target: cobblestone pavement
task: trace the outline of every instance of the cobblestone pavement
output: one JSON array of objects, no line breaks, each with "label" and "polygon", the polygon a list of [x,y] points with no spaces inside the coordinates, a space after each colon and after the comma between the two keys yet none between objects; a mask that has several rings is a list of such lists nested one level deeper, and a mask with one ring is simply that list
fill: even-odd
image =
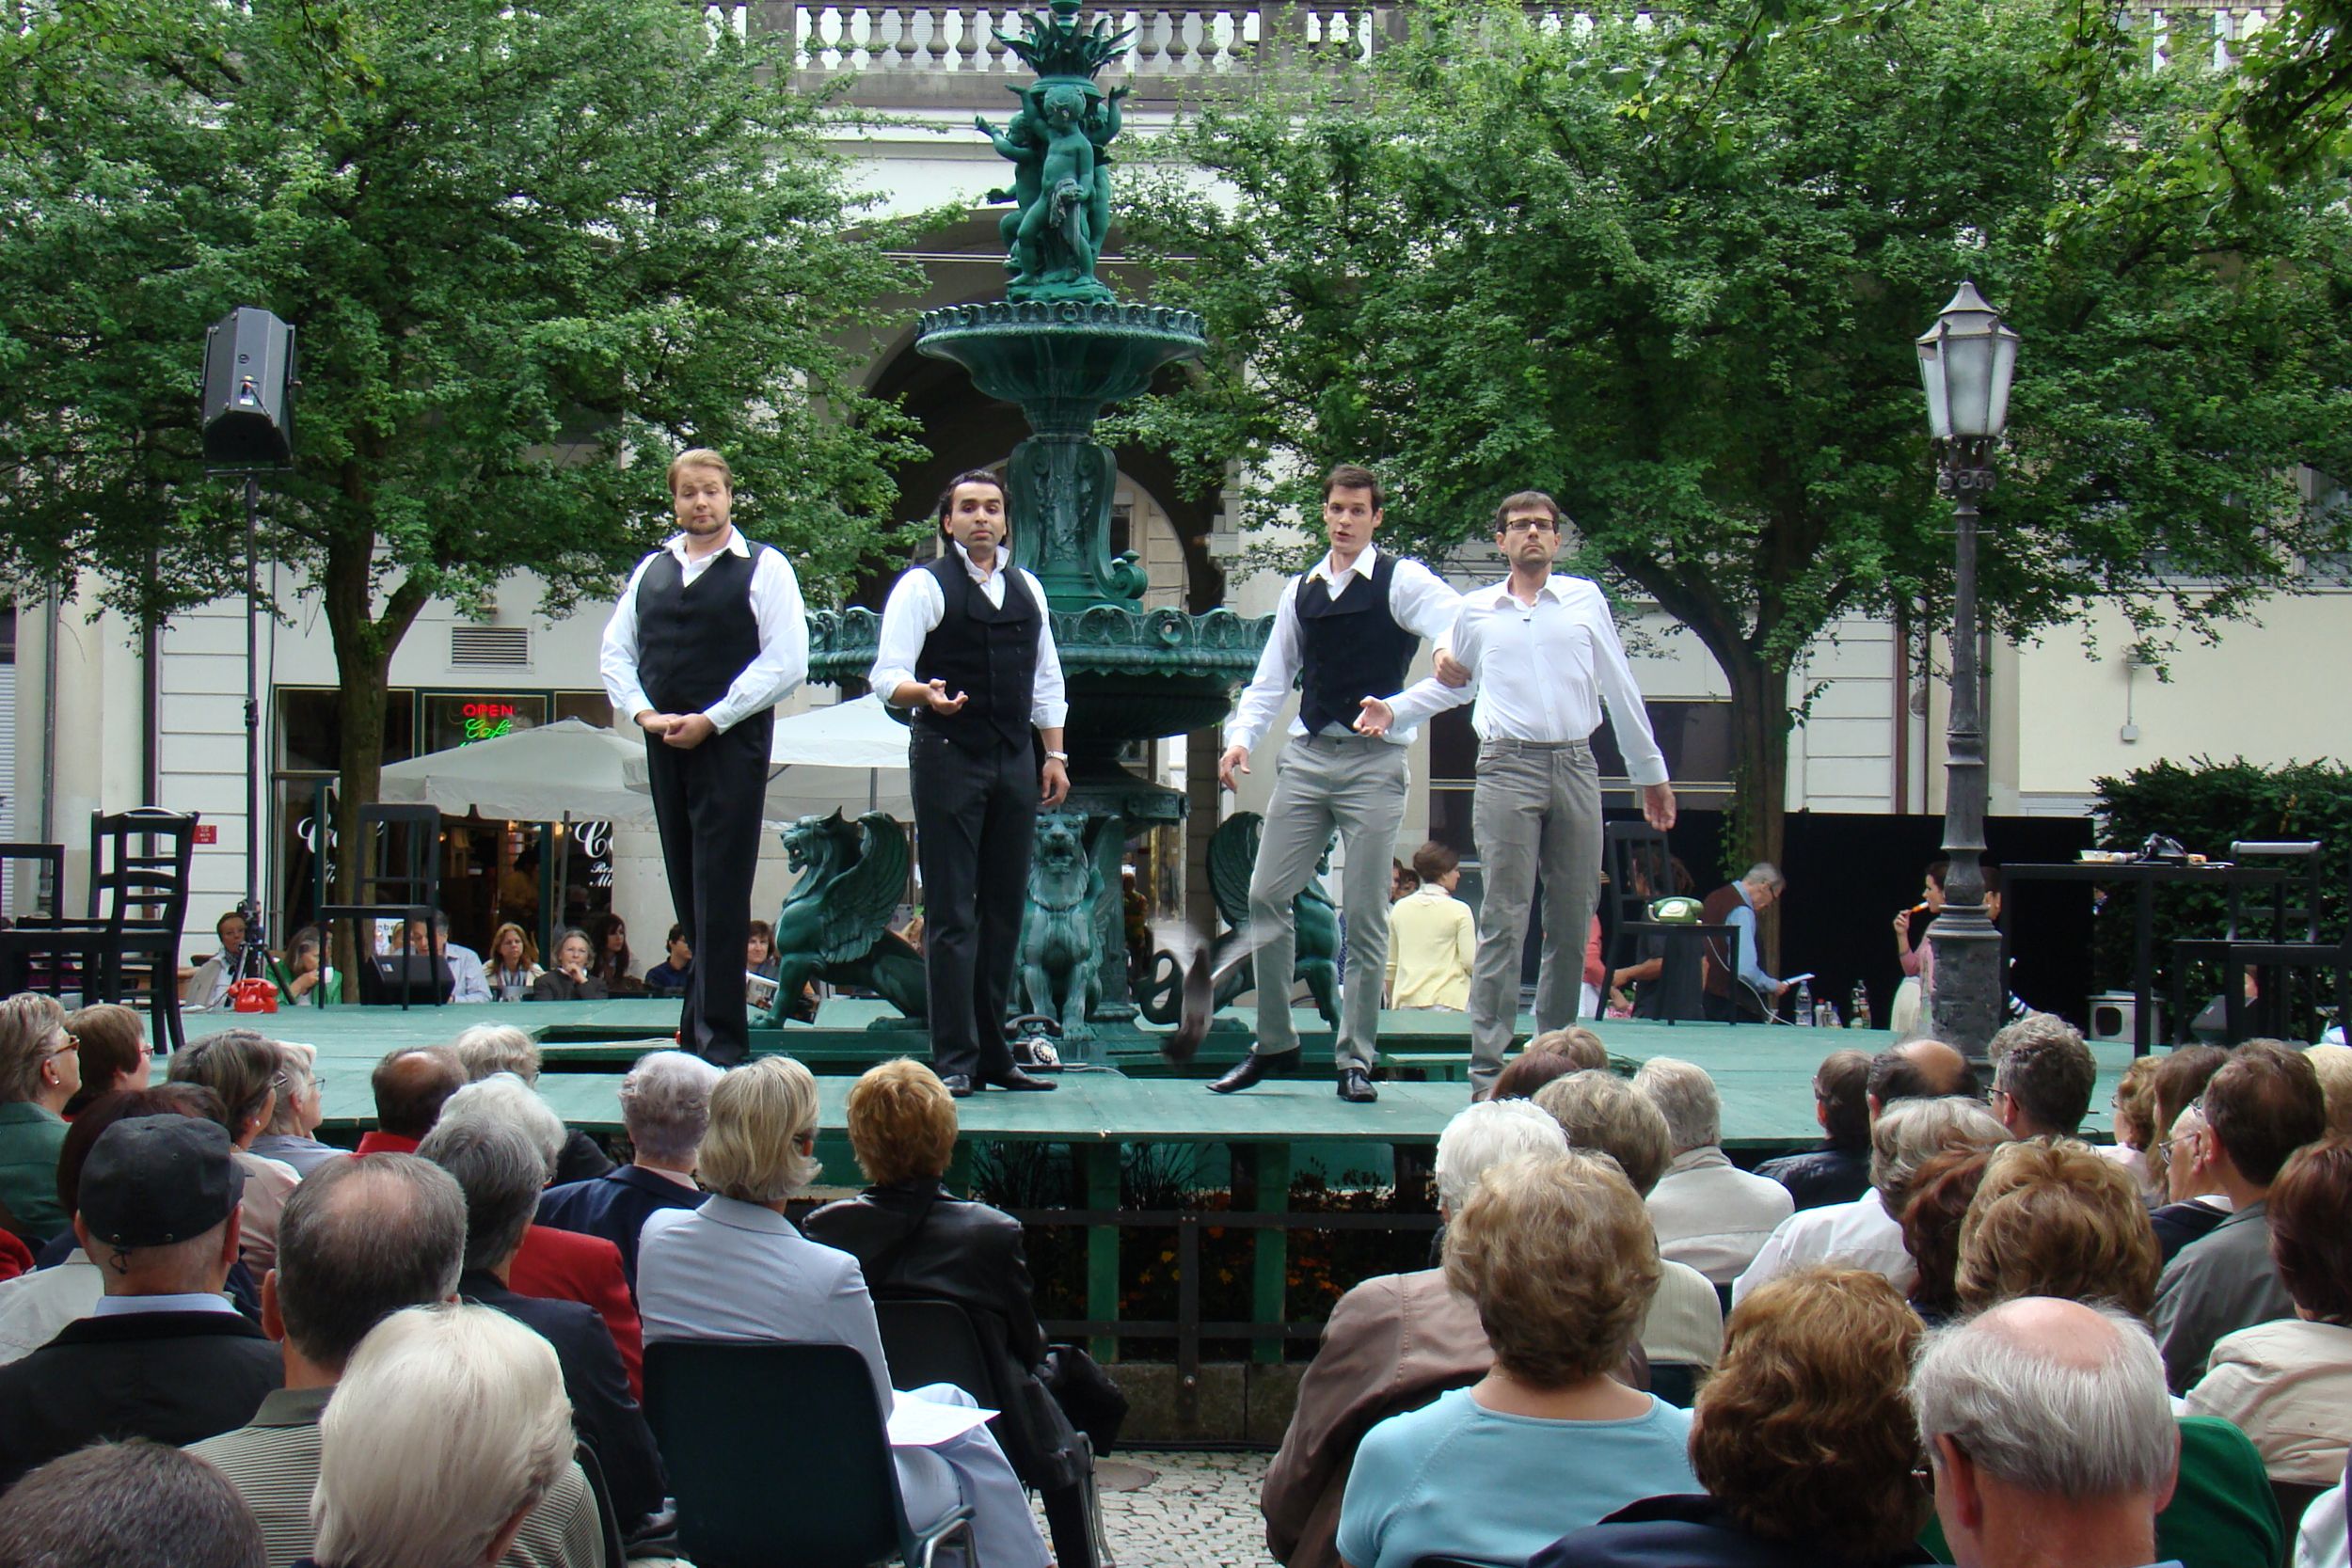
[{"label": "cobblestone pavement", "polygon": [[1151,1472],[1151,1479],[1134,1490],[1115,1490],[1106,1485],[1100,1494],[1109,1548],[1118,1568],[1275,1568],[1266,1548],[1257,1497],[1271,1456],[1264,1453],[1144,1449],[1122,1450],[1103,1463],[1107,1481],[1128,1480],[1137,1468]]}]

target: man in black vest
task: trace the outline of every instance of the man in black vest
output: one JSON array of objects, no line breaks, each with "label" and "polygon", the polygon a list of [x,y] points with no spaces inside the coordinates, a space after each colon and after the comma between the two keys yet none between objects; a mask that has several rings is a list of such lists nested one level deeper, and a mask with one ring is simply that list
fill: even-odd
[{"label": "man in black vest", "polygon": [[1219,781],[1229,790],[1295,684],[1301,702],[1268,808],[1249,891],[1249,940],[1253,942],[1258,1036],[1251,1054],[1209,1087],[1227,1094],[1296,1069],[1300,1051],[1289,1006],[1295,948],[1293,900],[1309,881],[1334,829],[1345,850],[1342,906],[1347,934],[1343,1017],[1335,1046],[1339,1095],[1354,1102],[1376,1100],[1371,1081],[1388,947],[1390,868],[1406,796],[1409,728],[1373,737],[1354,730],[1365,700],[1398,690],[1421,639],[1440,640],[1455,623],[1459,597],[1422,564],[1375,550],[1370,542],[1384,515],[1378,478],[1364,468],[1343,465],[1332,469],[1324,484],[1324,520],[1330,547],[1323,562],[1284,589],[1266,648],[1228,727]]},{"label": "man in black vest", "polygon": [[[645,731],[650,788],[677,922],[693,952],[723,958],[745,951],[772,730],[772,705],[804,679],[809,660],[806,617],[796,576],[781,551],[747,541],[731,526],[732,471],[720,452],[694,448],[671,464],[669,481],[680,531],[637,566],[605,631],[599,666],[614,710]],[[684,991],[680,1044],[720,1066],[734,1065],[749,1055],[744,966],[739,960],[697,963]]]},{"label": "man in black vest", "polygon": [[1068,795],[1064,684],[1043,591],[1035,576],[1013,566],[1006,544],[1006,492],[998,477],[973,470],[953,479],[940,498],[937,519],[951,546],[939,560],[903,574],[885,603],[870,685],[892,705],[911,709],[910,776],[924,898],[924,943],[934,1069],[952,1094],[962,1098],[981,1087],[1044,1091],[1057,1085],[1016,1068],[1007,1043],[1005,1022],[1025,901],[1037,812],[1058,805]]}]

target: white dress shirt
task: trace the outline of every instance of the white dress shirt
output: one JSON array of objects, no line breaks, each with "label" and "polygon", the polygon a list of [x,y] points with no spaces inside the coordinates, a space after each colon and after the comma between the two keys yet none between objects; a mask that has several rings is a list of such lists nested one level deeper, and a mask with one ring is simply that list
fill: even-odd
[{"label": "white dress shirt", "polygon": [[[810,661],[806,612],[795,573],[782,550],[769,548],[759,552],[748,594],[758,629],[759,650],[721,700],[704,712],[722,734],[740,721],[772,706],[805,678]],[[658,710],[640,683],[636,598],[642,579],[655,557],[649,554],[633,571],[606,627],[600,654],[600,673],[620,727],[633,727],[638,714]],[[699,558],[689,557],[683,531],[666,540],[661,547],[680,562],[683,584],[692,584],[724,552],[743,559],[753,553],[743,535],[730,525],[725,545]]]},{"label": "white dress shirt", "polygon": [[54,1338],[69,1323],[90,1314],[103,1298],[103,1272],[77,1245],[58,1266],[24,1273],[0,1284],[0,1366],[24,1358]]},{"label": "white dress shirt", "polygon": [[1603,592],[1588,578],[1553,575],[1530,607],[1517,600],[1507,581],[1465,594],[1450,644],[1454,658],[1472,672],[1471,683],[1457,689],[1427,677],[1392,700],[1396,728],[1410,729],[1435,714],[1474,700],[1471,726],[1480,738],[1552,743],[1585,740],[1599,727],[1603,701],[1632,783],[1642,785],[1665,784],[1669,776]]},{"label": "white dress shirt", "polygon": [[[916,681],[915,670],[924,643],[944,618],[946,604],[940,584],[928,565],[903,573],[886,599],[880,628],[876,662],[869,675],[869,687],[887,703],[899,684]],[[1030,720],[1035,728],[1049,729],[1065,725],[1068,708],[1064,677],[1052,632],[1052,619],[1045,593],[1035,575],[1021,569],[1020,576],[1041,617]],[[975,566],[961,543],[949,542],[954,557],[993,607],[1001,609],[1005,601],[1008,551],[997,549],[987,572]]]},{"label": "white dress shirt", "polygon": [[[1273,629],[1249,685],[1244,689],[1225,734],[1225,745],[1254,749],[1297,684],[1305,653],[1295,601],[1302,591],[1322,592],[1333,600],[1344,593],[1352,577],[1371,580],[1378,561],[1377,549],[1368,545],[1344,570],[1336,566],[1329,553],[1304,576],[1286,583],[1275,615]],[[1452,630],[1461,603],[1459,596],[1422,562],[1399,556],[1391,579],[1388,610],[1397,625],[1435,643]],[[1399,721],[1386,736],[1392,744],[1410,744],[1413,727]],[[1288,734],[1301,736],[1308,733],[1303,721],[1294,717]]]},{"label": "white dress shirt", "polygon": [[1793,1212],[1792,1196],[1781,1183],[1737,1169],[1718,1146],[1692,1148],[1676,1156],[1645,1200],[1657,1234],[1661,1258],[1696,1269],[1714,1284],[1729,1284],[1747,1268],[1774,1229]]},{"label": "white dress shirt", "polygon": [[1832,1262],[1879,1273],[1907,1297],[1916,1281],[1916,1269],[1904,1244],[1899,1224],[1889,1212],[1874,1188],[1851,1202],[1800,1211],[1779,1225],[1758,1252],[1753,1263],[1733,1282],[1732,1298],[1735,1308],[1751,1291],[1780,1275],[1815,1262]]}]

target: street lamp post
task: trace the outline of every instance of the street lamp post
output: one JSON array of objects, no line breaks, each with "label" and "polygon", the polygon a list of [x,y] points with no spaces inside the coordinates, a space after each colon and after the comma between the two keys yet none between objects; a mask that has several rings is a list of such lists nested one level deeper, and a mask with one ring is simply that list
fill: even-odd
[{"label": "street lamp post", "polygon": [[1917,340],[1940,490],[1954,499],[1957,539],[1944,851],[1948,861],[1944,909],[1928,931],[1934,956],[1931,1023],[1935,1037],[1980,1061],[1998,1022],[2006,987],[1999,971],[2000,935],[1986,915],[1981,863],[1988,788],[1978,638],[1976,555],[1979,499],[1994,483],[1994,456],[2001,437],[2019,341],[1970,282],[1963,282],[1928,332]]}]

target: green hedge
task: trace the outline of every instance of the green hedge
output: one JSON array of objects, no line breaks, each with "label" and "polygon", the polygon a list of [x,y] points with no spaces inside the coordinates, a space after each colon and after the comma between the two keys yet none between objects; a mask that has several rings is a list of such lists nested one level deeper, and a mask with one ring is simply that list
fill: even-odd
[{"label": "green hedge", "polygon": [[[2120,778],[2097,779],[2100,847],[2136,851],[2151,833],[2160,832],[2179,841],[2185,850],[2217,860],[2228,858],[2232,842],[2317,840],[2326,846],[2326,893],[2321,933],[2334,938],[2352,921],[2352,769],[2340,762],[2295,763],[2268,769],[2240,759],[2218,763],[2201,756],[2185,764],[2160,762]],[[2226,898],[2217,891],[2161,890],[2155,905],[2155,989],[2160,1006],[2169,990],[2173,938],[2218,936],[2226,925]],[[2129,988],[2131,927],[2128,897],[2117,900],[2094,930],[2094,965],[2105,988]],[[2294,1028],[2304,1039],[2315,1038],[2320,1021],[2307,980],[2291,983]],[[2219,990],[2222,976],[2213,966],[2191,975],[2187,993],[2194,1007]]]}]

